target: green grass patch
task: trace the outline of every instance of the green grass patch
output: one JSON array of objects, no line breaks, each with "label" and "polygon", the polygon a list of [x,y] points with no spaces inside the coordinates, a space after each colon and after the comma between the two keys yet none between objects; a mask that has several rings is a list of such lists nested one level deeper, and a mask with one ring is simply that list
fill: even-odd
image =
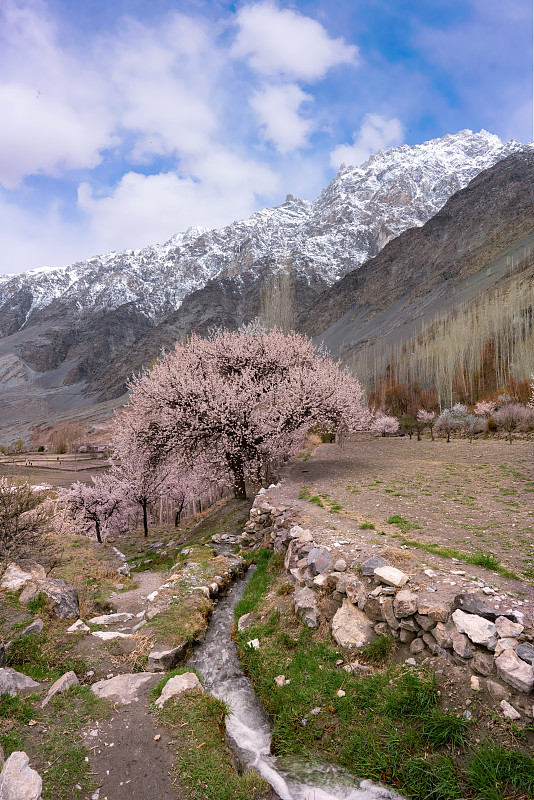
[{"label": "green grass patch", "polygon": [[88,668],[84,659],[70,652],[74,646],[76,637],[67,636],[60,624],[51,624],[45,627],[41,634],[31,634],[14,639],[6,655],[6,665],[38,681],[55,680],[68,671],[74,671],[79,675],[84,673]]},{"label": "green grass patch", "polygon": [[[470,724],[463,716],[442,708],[442,698],[435,676],[422,668],[412,669],[391,662],[394,640],[383,636],[359,654],[358,658],[378,666],[370,673],[346,673],[338,663],[341,650],[322,632],[309,629],[293,614],[271,610],[264,621],[258,622],[236,638],[242,665],[273,722],[273,752],[283,759],[337,763],[356,776],[384,782],[414,800],[501,800],[528,797],[534,777],[534,760],[518,748],[500,748],[477,743]],[[270,559],[264,552],[248,588],[250,592],[246,610],[265,614],[277,592],[276,584],[267,581]],[[246,643],[252,638],[259,638],[259,650],[250,649]],[[273,679],[282,673],[287,682],[279,688]],[[270,585],[272,591],[268,600],[264,597]],[[487,773],[480,775],[483,766]]]},{"label": "green grass patch", "polygon": [[256,564],[256,569],[251,579],[248,583],[245,589],[242,597],[236,605],[234,610],[234,614],[236,621],[241,616],[253,610],[267,593],[271,587],[277,580],[280,562],[274,559],[272,551],[266,548],[254,551],[251,555]]},{"label": "green grass patch", "polygon": [[410,530],[416,529],[420,529],[421,526],[416,523],[410,521],[406,519],[399,515],[393,515],[388,518],[386,522],[389,524],[393,524],[397,526],[401,531],[406,532]]},{"label": "green grass patch", "polygon": [[225,731],[224,720],[228,709],[223,702],[209,695],[198,692],[190,692],[178,701],[170,700],[158,714],[162,722],[175,732],[176,760],[174,769],[176,776],[187,791],[192,800],[254,800],[266,795],[269,787],[257,773],[251,772],[239,773],[235,766],[234,761],[225,744]]},{"label": "green grass patch", "polygon": [[364,522],[359,525],[361,530],[374,530],[376,529],[374,523],[368,522]]}]

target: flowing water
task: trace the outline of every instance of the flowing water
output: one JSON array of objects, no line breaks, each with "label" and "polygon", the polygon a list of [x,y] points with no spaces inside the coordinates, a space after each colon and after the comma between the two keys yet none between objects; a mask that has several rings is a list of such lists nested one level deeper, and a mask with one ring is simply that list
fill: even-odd
[{"label": "flowing water", "polygon": [[270,754],[271,728],[269,717],[257,698],[250,683],[241,670],[236,648],[231,638],[234,606],[242,596],[248,577],[235,583],[225,598],[220,600],[211,620],[206,639],[196,650],[189,664],[199,675],[205,688],[228,705],[231,713],[227,717],[226,724],[229,741],[240,763],[246,768],[254,768],[273,788],[282,800],[404,800],[397,793],[371,781],[359,781],[350,774],[330,765],[281,762]]}]

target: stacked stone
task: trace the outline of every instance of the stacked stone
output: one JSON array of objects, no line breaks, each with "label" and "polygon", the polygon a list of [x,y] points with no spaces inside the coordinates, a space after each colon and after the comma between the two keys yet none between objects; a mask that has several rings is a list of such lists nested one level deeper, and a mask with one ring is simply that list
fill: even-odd
[{"label": "stacked stone", "polygon": [[273,506],[266,501],[262,495],[258,495],[255,500],[251,509],[249,521],[245,524],[245,530],[240,539],[240,546],[244,549],[252,549],[271,544],[277,552],[285,549],[284,544],[279,539],[278,532],[287,530],[292,514],[285,506],[277,507]]},{"label": "stacked stone", "polygon": [[[484,596],[474,593],[458,594],[453,600],[428,596],[424,591],[407,588],[411,577],[378,556],[359,563],[359,572],[351,572],[342,558],[335,560],[329,548],[316,544],[310,531],[294,523],[289,509],[275,508],[262,497],[257,507],[252,509],[249,542],[255,535],[278,552],[285,552],[285,568],[295,581],[294,610],[310,628],[328,624],[337,643],[348,650],[361,648],[380,635],[391,635],[409,648],[411,653],[445,658],[486,679],[489,694],[505,703],[511,697],[508,687],[523,695],[515,702],[532,717],[532,697],[528,707],[526,695],[534,691],[534,628],[525,626],[522,613],[514,609],[494,609]],[[474,682],[480,684],[480,678],[473,676]],[[506,686],[494,679],[499,678]]]}]

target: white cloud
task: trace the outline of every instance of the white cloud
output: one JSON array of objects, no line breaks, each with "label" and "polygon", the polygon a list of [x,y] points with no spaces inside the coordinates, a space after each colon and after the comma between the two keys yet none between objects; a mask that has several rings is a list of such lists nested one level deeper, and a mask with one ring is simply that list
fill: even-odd
[{"label": "white cloud", "polygon": [[279,151],[284,154],[301,147],[306,144],[308,136],[312,129],[312,122],[299,116],[299,112],[301,105],[314,99],[303,91],[295,84],[278,86],[269,86],[254,93],[249,102],[265,130],[265,138],[269,141],[273,142]]},{"label": "white cloud", "polygon": [[357,46],[347,45],[342,38],[331,39],[325,28],[316,20],[289,9],[280,9],[272,2],[261,2],[242,7],[237,15],[239,31],[232,49],[233,56],[247,59],[252,69],[264,76],[284,76],[292,80],[315,81],[323,77],[331,67],[341,64],[356,63],[358,54]]},{"label": "white cloud", "polygon": [[191,226],[219,227],[230,223],[235,219],[248,217],[255,209],[257,192],[273,192],[277,187],[276,177],[268,169],[251,162],[243,161],[231,153],[216,149],[198,163],[195,177],[181,177],[173,172],[151,175],[130,172],[124,175],[113,191],[106,197],[95,196],[89,183],[82,183],[78,190],[78,206],[85,213],[94,241],[98,242],[99,250],[135,248],[158,242],[164,242],[174,234]]},{"label": "white cloud", "polygon": [[341,145],[335,148],[330,155],[330,161],[333,167],[337,168],[342,163],[353,166],[358,166],[365,162],[374,151],[403,143],[404,130],[400,121],[396,118],[388,119],[377,114],[366,114],[359,131],[354,133],[352,145]]},{"label": "white cloud", "polygon": [[9,188],[16,187],[26,175],[38,173],[57,175],[66,169],[93,167],[100,163],[103,151],[116,142],[112,134],[112,112],[100,98],[106,97],[106,82],[103,76],[86,68],[82,59],[73,58],[58,46],[56,29],[43,13],[28,7],[20,7],[10,0],[5,0],[0,13],[0,48],[3,57],[0,67],[0,106],[2,110],[2,123],[0,127],[0,183]]}]

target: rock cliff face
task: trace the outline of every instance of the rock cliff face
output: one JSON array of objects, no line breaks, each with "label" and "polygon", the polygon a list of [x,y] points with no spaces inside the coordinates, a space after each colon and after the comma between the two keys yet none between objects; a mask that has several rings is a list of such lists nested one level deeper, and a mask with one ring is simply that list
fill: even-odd
[{"label": "rock cliff face", "polygon": [[[351,302],[336,291],[338,286],[351,287],[362,264],[378,254],[386,244],[407,229],[422,226],[458,191],[482,171],[526,148],[514,141],[504,144],[493,134],[464,131],[414,147],[402,146],[374,154],[361,168],[343,167],[313,204],[289,196],[283,205],[263,211],[220,230],[190,229],[173,237],[164,245],[95,257],[62,269],[42,269],[0,279],[0,402],[11,421],[34,412],[36,402],[46,418],[53,410],[65,410],[120,396],[129,377],[193,329],[202,334],[217,326],[235,327],[256,317],[261,304],[262,288],[276,269],[290,268],[295,284],[295,309],[311,309],[300,317],[299,327],[315,334],[337,320],[335,306],[346,311]],[[429,258],[415,266],[428,284],[444,279]],[[388,294],[402,291],[405,260],[389,280]],[[382,294],[371,281],[363,301],[375,306]],[[332,294],[326,294],[315,312],[315,301],[330,286]],[[375,267],[365,267],[367,277]],[[24,393],[32,396],[28,406]]]}]

